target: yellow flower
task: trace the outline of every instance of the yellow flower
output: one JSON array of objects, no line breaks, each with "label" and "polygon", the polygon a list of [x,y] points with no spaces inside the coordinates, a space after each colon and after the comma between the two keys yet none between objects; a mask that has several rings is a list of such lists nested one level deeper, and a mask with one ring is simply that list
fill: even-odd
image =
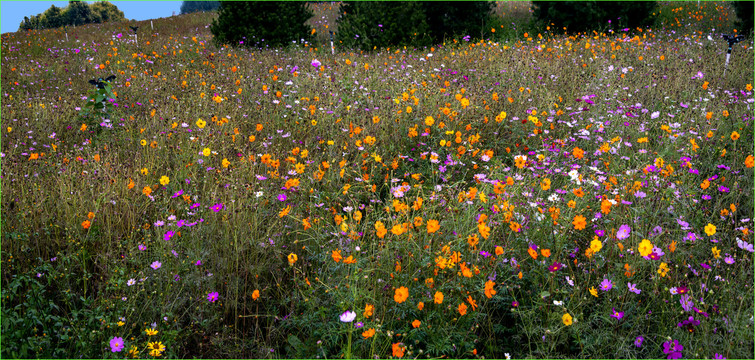
[{"label": "yellow flower", "polygon": [[208,156],[210,156],[211,152],[212,151],[208,148],[204,148],[202,152],[203,155],[207,157]]},{"label": "yellow flower", "polygon": [[223,168],[228,168],[230,164],[230,161],[226,158],[225,157],[222,161],[222,164]]},{"label": "yellow flower", "polygon": [[148,175],[149,173],[148,169],[146,168],[142,168],[141,170],[141,174],[144,175]]},{"label": "yellow flower", "polygon": [[196,121],[196,125],[201,129],[205,127],[206,126],[206,122],[200,118]]},{"label": "yellow flower", "polygon": [[661,277],[665,277],[670,269],[668,267],[667,263],[663,262],[659,265],[659,268],[657,272],[659,273]]},{"label": "yellow flower", "polygon": [[168,176],[162,176],[159,181],[161,185],[166,186],[169,184],[170,180]]},{"label": "yellow flower", "polygon": [[290,254],[289,254],[287,258],[290,265],[292,265],[298,260],[298,256],[296,254],[292,253]]},{"label": "yellow flower", "polygon": [[705,227],[705,232],[708,236],[712,236],[716,234],[716,226],[710,223]]},{"label": "yellow flower", "polygon": [[638,247],[638,251],[639,251],[641,256],[649,256],[652,252],[653,247],[652,243],[648,240],[647,239],[643,239],[639,245]]},{"label": "yellow flower", "polygon": [[152,336],[157,334],[159,332],[155,329],[151,328],[147,328],[146,330],[145,328],[145,332],[148,336]]},{"label": "yellow flower", "polygon": [[717,247],[714,247],[711,249],[714,257],[716,259],[720,258],[720,256],[721,250],[717,249]]},{"label": "yellow flower", "polygon": [[595,297],[598,297],[598,293],[596,288],[595,287],[591,287],[589,290],[590,294]]},{"label": "yellow flower", "polygon": [[597,239],[594,239],[590,244],[590,249],[595,253],[599,252],[602,248],[602,242]]},{"label": "yellow flower", "polygon": [[567,313],[562,316],[562,323],[563,321],[564,325],[569,326],[573,324],[573,319],[571,315]]},{"label": "yellow flower", "polygon": [[434,120],[433,117],[429,116],[428,115],[425,119],[425,125],[428,126],[432,126],[434,124]]},{"label": "yellow flower", "polygon": [[140,143],[142,146],[146,146],[147,145],[147,141],[144,139],[143,138],[140,142]]},{"label": "yellow flower", "polygon": [[736,131],[734,131],[733,133],[732,131],[731,137],[732,141],[736,141],[737,140],[740,138],[740,134]]}]

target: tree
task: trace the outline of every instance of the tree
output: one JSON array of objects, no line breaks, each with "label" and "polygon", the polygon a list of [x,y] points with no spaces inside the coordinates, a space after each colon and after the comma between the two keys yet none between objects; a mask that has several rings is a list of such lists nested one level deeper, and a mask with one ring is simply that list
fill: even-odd
[{"label": "tree", "polygon": [[63,17],[63,10],[55,5],[53,5],[41,15],[43,19],[42,22],[42,26],[45,28],[57,28],[62,26],[65,24],[65,20]]},{"label": "tree", "polygon": [[92,12],[89,6],[84,2],[71,0],[65,10],[65,16],[67,25],[82,25],[92,23],[93,17]]},{"label": "tree", "polygon": [[566,28],[567,32],[584,32],[590,30],[601,30],[609,25],[608,20],[612,26],[633,28],[648,25],[650,21],[650,16],[656,6],[656,1],[641,1],[635,2],[625,1],[537,1],[532,3],[535,18],[547,24],[552,24],[558,29]]},{"label": "tree", "polygon": [[98,15],[101,22],[121,21],[125,19],[124,12],[120,10],[113,4],[109,2],[105,1],[98,1],[91,5],[91,9],[92,13]]},{"label": "tree", "polygon": [[220,1],[183,1],[180,10],[180,14],[185,14],[202,11],[202,12],[211,11],[217,11],[220,5]]},{"label": "tree", "polygon": [[211,31],[217,44],[229,44],[235,46],[252,46],[256,47],[288,45],[300,39],[311,40],[311,28],[304,23],[314,15],[303,2],[273,1],[221,1],[218,16],[211,25]]},{"label": "tree", "polygon": [[734,8],[738,19],[736,23],[739,33],[746,35],[749,35],[753,29],[753,25],[754,9],[755,2],[751,1],[737,1],[732,3]]},{"label": "tree", "polygon": [[443,42],[445,37],[471,35],[477,37],[487,25],[490,19],[492,3],[486,1],[454,2],[409,2],[349,1],[341,4],[337,39],[346,46],[370,50],[374,48],[403,45],[420,46]]}]

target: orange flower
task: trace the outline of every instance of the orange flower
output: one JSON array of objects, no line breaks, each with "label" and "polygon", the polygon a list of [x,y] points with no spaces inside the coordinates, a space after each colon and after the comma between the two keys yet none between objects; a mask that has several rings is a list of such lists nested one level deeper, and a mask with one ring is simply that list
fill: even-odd
[{"label": "orange flower", "polygon": [[[403,357],[405,352],[405,348],[399,345],[402,343],[393,343],[392,346],[392,355],[399,358]],[[367,66],[365,63],[365,67]]]},{"label": "orange flower", "polygon": [[415,319],[412,323],[413,328],[419,328],[421,324],[421,322],[419,320]]},{"label": "orange flower", "polygon": [[397,303],[401,303],[405,301],[408,297],[409,293],[407,288],[402,286],[402,287],[396,289],[395,288],[394,299]]},{"label": "orange flower", "polygon": [[128,183],[127,187],[129,190],[133,188],[135,185],[134,181],[130,178],[129,179],[129,185]]},{"label": "orange flower", "polygon": [[290,265],[292,265],[298,260],[298,256],[296,254],[292,253],[290,254],[289,254],[287,258]]},{"label": "orange flower", "polygon": [[441,292],[437,291],[436,292],[434,295],[434,303],[436,304],[440,304],[442,303],[444,299],[444,295]]},{"label": "orange flower", "polygon": [[291,208],[291,206],[287,206],[287,207],[280,211],[278,215],[280,219],[281,218],[284,217],[290,212]]},{"label": "orange flower", "polygon": [[752,168],[754,165],[755,167],[755,158],[752,156],[754,155],[748,155],[748,156],[745,160],[745,166],[748,168]]},{"label": "orange flower", "polygon": [[368,318],[372,316],[374,311],[374,306],[370,304],[366,304],[365,311],[364,309],[363,316],[366,318]]},{"label": "orange flower", "polygon": [[584,216],[578,215],[574,217],[573,224],[577,230],[582,230],[585,228],[586,224],[586,219]]},{"label": "orange flower", "polygon": [[528,250],[527,250],[529,254],[533,259],[537,259],[538,255],[536,250],[531,247],[528,247]]},{"label": "orange flower", "polygon": [[255,300],[255,301],[260,297],[260,293],[259,290],[254,290],[252,296],[253,300]]},{"label": "orange flower", "polygon": [[96,216],[95,215],[93,212],[89,212],[87,215],[87,218],[91,220],[92,219]]},{"label": "orange flower", "polygon": [[543,256],[547,258],[550,257],[551,253],[551,250],[549,249],[541,249],[541,251],[540,251],[542,255]]},{"label": "orange flower", "polygon": [[732,141],[736,141],[737,140],[740,138],[740,134],[736,131],[734,131],[733,133],[732,131],[731,137]]},{"label": "orange flower", "polygon": [[340,250],[333,250],[332,253],[332,257],[335,262],[340,262],[343,258],[341,254]]},{"label": "orange flower", "polygon": [[356,263],[356,260],[351,255],[344,259],[344,264],[352,264]]},{"label": "orange flower", "polygon": [[461,316],[462,316],[466,315],[468,307],[463,303],[462,303],[458,306],[458,310]]},{"label": "orange flower", "polygon": [[375,329],[373,328],[371,328],[362,333],[362,336],[366,339],[370,338],[370,337],[374,336],[375,332]]},{"label": "orange flower", "polygon": [[427,232],[430,233],[434,233],[438,231],[440,227],[439,226],[439,222],[436,220],[428,220],[427,223]]},{"label": "orange flower", "polygon": [[424,302],[419,302],[417,305],[418,310],[422,311],[424,307]]},{"label": "orange flower", "polygon": [[501,246],[497,246],[495,249],[495,252],[496,256],[499,256],[503,254],[504,252],[503,248]]},{"label": "orange flower", "polygon": [[484,292],[486,297],[488,298],[492,298],[492,296],[496,294],[496,291],[492,288],[495,286],[495,282],[489,280],[485,283]]},{"label": "orange flower", "polygon": [[90,221],[88,220],[84,220],[86,221],[82,222],[82,227],[85,229],[89,229],[91,225]]},{"label": "orange flower", "polygon": [[152,191],[152,190],[149,186],[145,186],[142,191],[144,195],[149,196],[150,196],[150,195]]},{"label": "orange flower", "polygon": [[573,156],[578,159],[582,159],[584,156],[584,152],[581,148],[577,147],[573,149]]}]

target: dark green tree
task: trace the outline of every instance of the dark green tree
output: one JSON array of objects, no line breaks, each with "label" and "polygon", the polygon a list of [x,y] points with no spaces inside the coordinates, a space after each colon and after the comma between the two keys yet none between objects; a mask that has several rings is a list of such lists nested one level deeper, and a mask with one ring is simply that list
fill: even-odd
[{"label": "dark green tree", "polygon": [[119,21],[126,20],[123,11],[119,10],[115,5],[107,1],[98,1],[90,6],[92,13],[96,15],[94,16],[99,18],[100,22],[104,22]]},{"label": "dark green tree", "polygon": [[611,27],[632,28],[645,26],[650,24],[651,20],[650,16],[656,7],[656,1],[639,1],[635,2],[629,1],[533,1],[532,6],[535,18],[545,24],[553,24],[559,31],[565,27],[567,32],[573,33],[594,30],[603,30]]},{"label": "dark green tree", "polygon": [[314,15],[303,2],[275,1],[221,1],[218,16],[211,25],[211,30],[216,44],[228,44],[235,46],[271,47],[288,45],[300,39],[311,40],[311,28],[304,23]]},{"label": "dark green tree", "polygon": [[341,4],[340,11],[341,15],[338,20],[338,30],[336,38],[339,42],[348,47],[359,48],[363,50],[371,50],[376,47],[383,47],[401,45],[427,45],[432,42],[423,4],[419,2],[404,2],[348,1]]},{"label": "dark green tree", "polygon": [[218,9],[220,5],[220,1],[183,1],[180,10],[180,14],[185,14],[202,11],[202,12],[219,10]]},{"label": "dark green tree", "polygon": [[487,29],[493,7],[493,3],[488,1],[441,1],[437,2],[431,1],[422,3],[430,30],[430,32],[435,43],[441,42],[445,37],[460,37],[468,35],[472,37],[479,38],[483,38],[483,32]]},{"label": "dark green tree", "polygon": [[752,32],[753,28],[753,19],[755,8],[754,9],[755,1],[736,1],[731,3],[735,10],[738,19],[736,25],[740,34],[748,35]]},{"label": "dark green tree", "polygon": [[466,1],[447,2],[439,1],[413,2],[349,1],[341,4],[337,38],[345,46],[370,50],[377,47],[385,47],[401,45],[424,46],[440,42],[449,37],[459,37],[468,35],[475,38],[483,37],[483,31],[489,24],[491,17],[492,3],[487,1]]},{"label": "dark green tree", "polygon": [[93,15],[90,7],[84,2],[71,0],[66,8],[64,12],[66,20],[66,24],[71,25],[77,26],[92,23],[93,21]]},{"label": "dark green tree", "polygon": [[43,19],[42,22],[42,26],[45,28],[57,28],[62,26],[65,24],[65,20],[63,16],[63,10],[55,5],[53,5],[41,15]]}]

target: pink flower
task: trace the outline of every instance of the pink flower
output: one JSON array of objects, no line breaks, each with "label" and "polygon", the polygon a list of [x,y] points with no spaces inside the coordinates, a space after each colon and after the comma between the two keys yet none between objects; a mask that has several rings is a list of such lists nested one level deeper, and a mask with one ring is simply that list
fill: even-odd
[{"label": "pink flower", "polygon": [[207,297],[208,301],[213,303],[217,300],[218,300],[219,295],[218,292],[210,292]]},{"label": "pink flower", "polygon": [[114,337],[110,340],[109,344],[112,352],[119,352],[123,350],[125,346],[124,343],[123,338],[119,337]]}]

